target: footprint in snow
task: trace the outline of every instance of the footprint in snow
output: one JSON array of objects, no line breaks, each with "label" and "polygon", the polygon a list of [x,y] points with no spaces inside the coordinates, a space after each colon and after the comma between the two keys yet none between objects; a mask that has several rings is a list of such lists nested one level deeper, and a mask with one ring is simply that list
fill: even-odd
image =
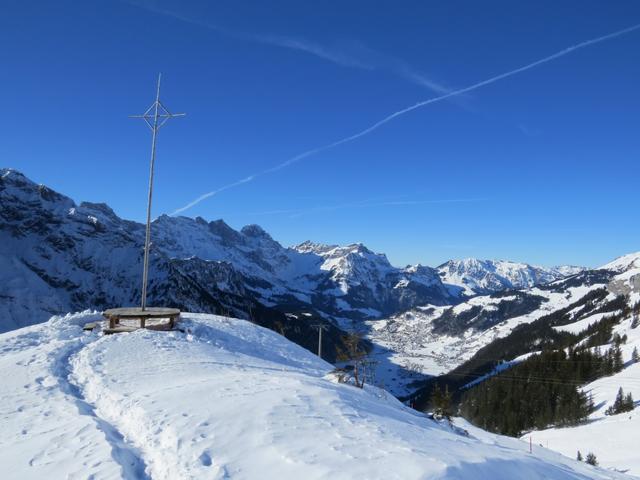
[{"label": "footprint in snow", "polygon": [[212,459],[210,455],[207,451],[205,451],[200,455],[199,460],[203,466],[207,466],[208,467],[212,465]]}]

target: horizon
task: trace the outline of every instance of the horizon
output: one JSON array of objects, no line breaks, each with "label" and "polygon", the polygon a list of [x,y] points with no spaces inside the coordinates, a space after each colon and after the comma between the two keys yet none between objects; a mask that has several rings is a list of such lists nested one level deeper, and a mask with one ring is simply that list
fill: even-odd
[{"label": "horizon", "polygon": [[[65,0],[54,5],[13,2],[2,20],[0,38],[16,47],[5,54],[3,81],[7,92],[0,154],[28,177],[80,202],[105,202],[122,218],[144,221],[149,141],[146,126],[126,116],[143,112],[152,101],[157,73],[163,72],[162,101],[172,111],[187,112],[187,118],[170,121],[159,136],[153,218],[174,212],[205,196],[181,215],[223,220],[234,228],[257,223],[285,247],[307,240],[332,245],[360,243],[387,256],[392,265],[439,265],[452,258],[501,259],[545,266],[570,265],[597,267],[638,249],[639,226],[633,221],[638,195],[634,180],[638,173],[640,95],[636,87],[640,78],[640,30],[630,31],[571,52],[500,81],[399,116],[364,137],[358,134],[398,111],[536,62],[568,48],[636,26],[640,21],[640,5],[632,2],[543,2],[533,5],[414,2],[402,11],[385,2],[361,19],[366,5],[355,2],[335,15],[334,6],[280,2],[281,9],[246,3],[234,8],[197,2],[177,6],[168,1],[96,1],[80,5]],[[34,135],[32,112],[54,120]]]},{"label": "horizon", "polygon": [[[164,213],[159,216],[165,216],[171,218],[178,218],[180,217],[195,221],[197,218],[201,218],[208,223],[220,221],[237,231],[241,231],[243,228],[255,225],[261,228],[277,242],[285,248],[295,249],[299,245],[308,242],[319,245],[331,247],[346,247],[356,245],[361,245],[370,250],[374,253],[384,255],[389,261],[392,266],[398,268],[404,268],[414,266],[425,266],[433,268],[437,268],[443,265],[449,261],[457,261],[474,260],[487,261],[520,263],[529,265],[535,267],[549,268],[558,267],[576,267],[597,268],[605,264],[593,265],[577,265],[565,263],[561,264],[549,265],[535,264],[522,259],[517,260],[506,258],[491,258],[465,257],[449,258],[437,264],[428,264],[419,261],[416,263],[403,265],[395,263],[389,258],[386,252],[373,249],[364,241],[359,241],[343,244],[335,244],[320,242],[313,239],[306,239],[295,244],[285,244],[276,238],[259,224],[255,223],[250,223],[239,226],[232,226],[224,218],[208,219],[199,216],[193,217],[182,215],[171,215]],[[12,171],[24,176],[35,183],[50,188],[50,187],[40,182],[36,182],[30,177],[17,169],[9,167],[0,167],[0,171],[3,170]],[[56,192],[68,197],[78,206],[84,203],[102,203],[88,200],[80,200],[69,197],[63,192]],[[621,257],[639,252],[631,251],[610,259],[605,262],[609,263]],[[137,220],[121,217],[114,209],[114,213],[120,218],[129,221],[134,221],[143,225],[143,222]],[[159,217],[153,217],[152,222],[156,221]],[[110,209],[111,205],[105,203]]]}]

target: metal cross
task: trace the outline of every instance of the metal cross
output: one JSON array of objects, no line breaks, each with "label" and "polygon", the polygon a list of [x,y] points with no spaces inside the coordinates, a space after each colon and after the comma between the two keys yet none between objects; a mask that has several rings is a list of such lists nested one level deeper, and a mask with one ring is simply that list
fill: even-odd
[{"label": "metal cross", "polygon": [[150,168],[147,215],[144,253],[141,306],[141,310],[145,311],[146,305],[148,270],[150,235],[151,213],[155,157],[157,132],[170,118],[184,116],[185,113],[172,114],[160,101],[160,92],[161,74],[158,75],[156,98],[152,105],[141,115],[133,115],[129,118],[142,118],[152,131],[152,140]]}]

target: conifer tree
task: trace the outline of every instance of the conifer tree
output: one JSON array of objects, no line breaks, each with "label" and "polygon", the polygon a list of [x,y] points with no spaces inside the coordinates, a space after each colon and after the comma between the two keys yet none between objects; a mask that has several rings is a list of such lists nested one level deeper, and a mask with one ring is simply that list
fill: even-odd
[{"label": "conifer tree", "polygon": [[613,415],[619,413],[624,401],[624,393],[622,387],[620,387],[617,394],[616,398],[614,402],[605,412],[605,414],[609,415]]},{"label": "conifer tree", "polygon": [[622,371],[624,366],[624,362],[622,356],[622,351],[619,343],[616,343],[612,349],[612,354],[613,372],[617,373],[618,372]]},{"label": "conifer tree", "polygon": [[578,449],[577,454],[577,458],[576,456],[577,461],[583,461],[583,457],[580,451]]},{"label": "conifer tree", "polygon": [[598,464],[596,455],[591,452],[589,452],[586,457],[586,463],[587,463],[593,466],[597,466]]},{"label": "conifer tree", "polygon": [[452,398],[448,385],[445,385],[445,389],[443,393],[440,408],[440,415],[448,419],[450,419],[452,412],[451,408]]},{"label": "conifer tree", "polygon": [[435,384],[432,392],[431,401],[432,408],[434,414],[445,418],[450,419],[452,413],[451,406],[452,400],[452,396],[449,390],[448,385],[445,385],[444,393],[440,388],[438,384]]},{"label": "conifer tree", "polygon": [[633,398],[631,393],[624,394],[622,387],[620,387],[613,405],[608,408],[605,412],[606,415],[613,415],[633,410],[635,406]]},{"label": "conifer tree", "polygon": [[630,411],[634,409],[635,407],[634,401],[631,393],[630,392],[625,396],[624,407],[624,411]]},{"label": "conifer tree", "polygon": [[436,383],[433,388],[432,390],[430,399],[431,403],[432,410],[436,415],[440,404],[442,403],[442,399],[443,395],[441,390],[438,384]]},{"label": "conifer tree", "polygon": [[640,362],[640,356],[638,352],[637,347],[634,347],[634,349],[632,353],[632,362],[634,363],[638,363],[639,360]]}]

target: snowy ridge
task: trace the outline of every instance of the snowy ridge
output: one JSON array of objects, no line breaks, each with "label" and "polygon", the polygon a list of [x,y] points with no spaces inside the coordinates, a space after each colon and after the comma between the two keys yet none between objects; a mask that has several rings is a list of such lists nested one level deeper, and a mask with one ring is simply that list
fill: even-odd
[{"label": "snowy ridge", "polygon": [[618,272],[623,272],[631,269],[635,269],[640,268],[640,252],[636,252],[621,256],[610,262],[600,267],[600,269],[610,270],[614,270]]},{"label": "snowy ridge", "polygon": [[471,258],[460,260],[451,260],[439,266],[438,271],[444,283],[455,285],[463,288],[468,295],[491,293],[507,289],[521,289],[552,282],[561,278],[580,273],[585,268],[572,266],[563,266],[547,268],[509,261],[497,260],[482,260]]},{"label": "snowy ridge", "polygon": [[99,331],[82,333],[81,324],[96,319],[96,314],[86,313],[54,318],[45,323],[0,335],[0,385],[4,400],[0,405],[0,462],[6,466],[3,479],[56,478],[143,478],[166,479],[207,478],[279,478],[456,479],[487,478],[511,480],[515,478],[580,479],[621,479],[627,477],[587,466],[538,447],[532,456],[523,443],[472,429],[469,436],[405,407],[394,398],[371,386],[363,390],[337,383],[329,373],[331,366],[279,335],[244,321],[208,315],[186,314],[180,325],[184,332],[157,332],[141,330],[131,334],[100,336]]}]

